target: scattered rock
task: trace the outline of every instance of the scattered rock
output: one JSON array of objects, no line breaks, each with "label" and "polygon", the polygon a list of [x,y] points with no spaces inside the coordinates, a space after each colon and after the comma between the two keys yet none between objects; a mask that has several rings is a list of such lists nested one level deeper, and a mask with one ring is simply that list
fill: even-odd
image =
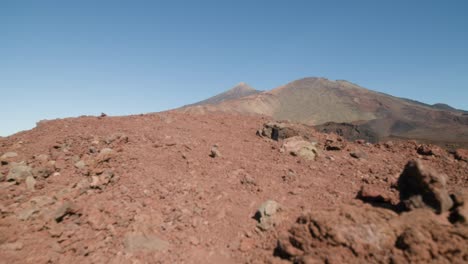
[{"label": "scattered rock", "polygon": [[43,195],[45,196],[37,196],[30,199],[30,202],[31,204],[40,208],[46,206],[51,205],[55,203],[55,201],[53,198]]},{"label": "scattered rock", "polygon": [[419,145],[417,149],[417,152],[418,154],[427,156],[434,155],[434,154],[431,147],[428,145],[422,144],[424,145]]},{"label": "scattered rock", "polygon": [[30,219],[37,214],[42,213],[42,209],[49,206],[54,204],[55,200],[50,197],[46,196],[38,196],[31,198],[24,208],[17,213],[17,218],[23,221],[25,221]]},{"label": "scattered rock", "polygon": [[28,190],[33,191],[35,190],[36,181],[33,176],[29,176],[25,179],[25,183]]},{"label": "scattered rock", "polygon": [[19,183],[25,180],[28,176],[32,176],[32,169],[30,166],[26,165],[23,163],[13,163],[10,168],[10,170],[7,176],[7,181],[14,181],[18,183]]},{"label": "scattered rock", "polygon": [[255,179],[250,175],[249,174],[245,174],[241,179],[241,181],[240,179],[241,184],[246,185],[251,185],[256,186],[257,184]]},{"label": "scattered rock", "polygon": [[101,189],[105,186],[109,184],[112,179],[114,178],[114,174],[113,172],[109,170],[105,170],[102,174],[94,176],[92,176],[92,181],[89,186],[92,188],[96,188]]},{"label": "scattered rock", "polygon": [[32,216],[40,211],[37,207],[33,206],[31,207],[29,207],[22,210],[17,214],[18,219],[24,221],[29,220]]},{"label": "scattered rock", "polygon": [[42,154],[34,156],[35,159],[43,163],[47,163],[45,162],[49,161],[49,156],[45,154]]},{"label": "scattered rock", "polygon": [[96,162],[99,163],[108,162],[114,155],[114,151],[110,148],[105,148],[103,149],[102,149],[96,158]]},{"label": "scattered rock", "polygon": [[398,180],[398,188],[400,192],[400,199],[404,205],[409,210],[420,208],[429,207],[433,209],[439,214],[448,211],[452,207],[453,203],[446,189],[446,176],[435,171],[423,165],[422,161],[416,160],[417,161],[412,160],[407,163],[402,174],[401,175]]},{"label": "scattered rock", "polygon": [[105,215],[105,213],[95,207],[88,211],[87,218],[87,223],[95,230],[102,230],[106,229],[108,224],[109,224],[109,220]]},{"label": "scattered rock", "polygon": [[426,156],[435,156],[440,157],[444,155],[445,151],[438,147],[433,145],[429,145],[423,144],[417,147],[416,151],[419,155]]},{"label": "scattered rock", "polygon": [[53,164],[51,163],[49,163],[43,166],[40,166],[33,168],[32,173],[36,178],[47,178],[55,172],[55,168]]},{"label": "scattered rock", "polygon": [[284,140],[281,149],[282,152],[285,152],[295,156],[298,156],[308,160],[315,160],[318,155],[318,150],[315,142],[309,142],[305,140],[301,137],[297,136],[298,137],[291,137]]},{"label": "scattered rock", "polygon": [[89,190],[91,187],[90,182],[85,178],[86,179],[82,179],[73,187],[76,188],[78,190],[78,194],[82,194]]},{"label": "scattered rock", "polygon": [[359,151],[350,152],[350,156],[357,159],[367,159],[368,156],[367,155],[365,152],[361,151],[357,150]]},{"label": "scattered rock", "polygon": [[450,216],[449,219],[452,223],[460,223],[468,226],[468,190],[462,190],[451,195],[451,197],[454,203],[454,207],[453,208]]},{"label": "scattered rock", "polygon": [[105,143],[109,145],[109,144],[118,143],[116,144],[124,143],[128,143],[129,139],[127,135],[119,133],[115,134],[113,134],[105,139]]},{"label": "scattered rock", "polygon": [[325,149],[331,151],[337,151],[345,149],[347,145],[345,141],[341,137],[337,136],[328,136],[325,142]]},{"label": "scattered rock", "polygon": [[100,180],[99,176],[92,176],[92,178],[91,176],[92,180],[90,184],[90,187],[93,188],[99,188],[101,186],[100,181]]},{"label": "scattered rock", "polygon": [[276,215],[281,209],[281,208],[280,204],[275,201],[271,200],[267,200],[259,207],[255,215],[255,217],[259,223],[257,225],[261,230],[265,231],[273,227],[277,224],[278,220],[276,216]]},{"label": "scattered rock", "polygon": [[163,251],[169,247],[169,242],[165,241],[154,235],[150,235],[140,234],[131,233],[126,235],[124,239],[124,246],[126,251],[130,253],[141,251],[151,252],[154,251]]},{"label": "scattered rock", "polygon": [[79,161],[74,164],[74,166],[78,169],[84,169],[86,167],[86,163],[82,160]]},{"label": "scattered rock", "polygon": [[57,208],[53,216],[56,222],[61,222],[64,218],[64,217],[68,215],[72,215],[77,213],[77,209],[75,205],[72,203],[68,201],[67,201]]},{"label": "scattered rock", "polygon": [[195,246],[199,245],[200,244],[200,240],[196,237],[194,236],[189,237],[188,239],[190,243],[191,244]]},{"label": "scattered rock", "polygon": [[19,155],[15,152],[8,152],[4,153],[1,157],[0,155],[0,160],[3,160],[1,161],[16,157]]},{"label": "scattered rock", "polygon": [[3,252],[3,250],[8,251],[18,251],[23,249],[23,243],[19,242],[11,242],[13,243],[8,243],[2,244],[1,243],[0,248]]},{"label": "scattered rock", "polygon": [[211,149],[210,154],[209,156],[213,158],[220,157],[221,157],[221,154],[218,148],[218,145],[214,145]]},{"label": "scattered rock", "polygon": [[393,141],[388,141],[383,144],[385,148],[390,149],[392,149],[394,146],[395,145]]},{"label": "scattered rock", "polygon": [[298,177],[294,170],[289,169],[281,178],[282,178],[283,182],[290,183],[291,183],[297,180],[297,176]]}]

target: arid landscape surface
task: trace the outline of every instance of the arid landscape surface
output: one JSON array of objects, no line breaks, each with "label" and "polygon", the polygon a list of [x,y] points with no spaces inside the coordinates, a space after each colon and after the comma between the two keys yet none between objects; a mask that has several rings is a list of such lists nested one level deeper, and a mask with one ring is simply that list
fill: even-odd
[{"label": "arid landscape surface", "polygon": [[468,264],[468,1],[53,1],[0,1],[0,264],[174,264],[238,264],[407,264]]},{"label": "arid landscape surface", "polygon": [[335,134],[323,134],[310,126],[286,122],[276,122],[269,117],[216,112],[194,113],[171,112],[121,117],[82,117],[40,122],[36,128],[0,139],[0,258],[2,263],[366,263],[466,263],[468,259],[468,196],[468,151],[464,149],[449,151],[438,146],[399,139],[375,143],[360,139],[349,141]]}]

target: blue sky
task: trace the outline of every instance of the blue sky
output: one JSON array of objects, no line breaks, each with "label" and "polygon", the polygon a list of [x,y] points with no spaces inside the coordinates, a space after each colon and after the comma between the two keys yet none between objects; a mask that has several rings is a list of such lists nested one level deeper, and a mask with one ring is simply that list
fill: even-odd
[{"label": "blue sky", "polygon": [[271,89],[299,78],[314,76],[348,80],[374,90],[431,103],[443,102],[462,109],[468,109],[468,1],[381,1],[375,0],[311,1],[251,1],[176,1],[86,1],[37,1],[3,0],[0,4],[0,135],[4,136],[25,129],[32,128],[38,120],[70,116],[107,114],[120,115],[161,111],[197,101],[221,92],[242,81],[260,90]]}]

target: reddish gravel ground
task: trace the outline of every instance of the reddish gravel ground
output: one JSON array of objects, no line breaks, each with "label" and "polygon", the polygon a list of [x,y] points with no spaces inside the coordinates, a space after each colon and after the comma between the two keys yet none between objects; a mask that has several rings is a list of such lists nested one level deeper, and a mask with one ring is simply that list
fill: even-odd
[{"label": "reddish gravel ground", "polygon": [[[0,140],[0,154],[17,153],[3,156],[0,172],[0,263],[279,263],[291,261],[302,263],[331,263],[368,261],[387,263],[392,262],[403,263],[412,261],[467,262],[468,234],[466,224],[447,221],[449,212],[438,215],[427,209],[421,209],[435,221],[421,224],[422,228],[436,225],[441,234],[457,234],[456,238],[441,236],[433,241],[428,252],[411,248],[413,242],[405,240],[406,216],[399,211],[398,179],[408,161],[416,158],[433,170],[447,175],[447,193],[464,193],[468,188],[468,168],[465,150],[460,150],[454,155],[434,146],[423,146],[432,150],[423,152],[416,142],[390,142],[377,144],[337,141],[336,137],[316,132],[306,127],[301,130],[317,142],[318,158],[309,160],[281,151],[282,142],[255,135],[268,119],[258,117],[211,113],[202,115],[166,112],[155,114],[121,117],[82,117],[42,122],[35,128]],[[341,224],[352,225],[365,223],[383,226],[386,219],[396,219],[401,229],[391,227],[395,235],[389,249],[344,246],[353,234],[352,228],[344,233],[344,243],[339,239],[327,242],[329,238],[298,231],[299,226],[317,218],[330,218],[328,232]],[[274,224],[266,230],[260,229],[255,215],[258,208],[267,200],[276,201],[281,207],[279,211],[273,210]],[[356,198],[361,188],[372,205],[366,205]],[[22,168],[26,170],[20,179],[6,179]],[[437,246],[451,241],[455,248],[443,251]],[[294,242],[297,234],[303,234],[303,244]],[[219,155],[210,156],[214,144]],[[370,198],[381,195],[377,204]],[[339,220],[346,214],[352,215],[345,221]],[[326,147],[337,142],[339,148]],[[395,257],[383,256],[390,251]]]}]

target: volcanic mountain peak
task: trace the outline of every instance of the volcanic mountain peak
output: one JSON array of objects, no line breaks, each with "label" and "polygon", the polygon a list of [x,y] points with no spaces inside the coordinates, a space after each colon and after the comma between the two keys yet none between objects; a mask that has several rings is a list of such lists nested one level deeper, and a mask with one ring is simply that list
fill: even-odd
[{"label": "volcanic mountain peak", "polygon": [[212,105],[213,104],[218,104],[225,101],[230,100],[238,99],[244,97],[254,94],[260,93],[260,91],[256,90],[246,83],[245,82],[241,82],[232,88],[224,92],[214,96],[202,101],[189,105],[188,106],[208,105],[208,104]]},{"label": "volcanic mountain peak", "polygon": [[228,93],[243,93],[253,92],[257,91],[248,84],[244,82],[240,82],[235,86],[227,91],[225,92]]},{"label": "volcanic mountain peak", "polygon": [[367,134],[375,134],[376,141],[394,137],[427,140],[434,142],[454,142],[466,144],[468,140],[467,128],[468,122],[468,114],[463,111],[454,109],[449,106],[441,104],[431,105],[408,99],[395,97],[387,94],[370,90],[348,81],[340,80],[331,80],[319,77],[309,77],[293,81],[269,91],[261,92],[251,89],[246,83],[241,83],[235,87],[221,94],[196,104],[197,107],[183,107],[183,112],[203,113],[208,112],[226,112],[246,114],[259,114],[269,116],[277,120],[286,120],[313,125],[328,124],[326,129],[334,129],[339,133],[343,130],[340,123],[345,123],[359,125],[359,131],[371,131]]}]

